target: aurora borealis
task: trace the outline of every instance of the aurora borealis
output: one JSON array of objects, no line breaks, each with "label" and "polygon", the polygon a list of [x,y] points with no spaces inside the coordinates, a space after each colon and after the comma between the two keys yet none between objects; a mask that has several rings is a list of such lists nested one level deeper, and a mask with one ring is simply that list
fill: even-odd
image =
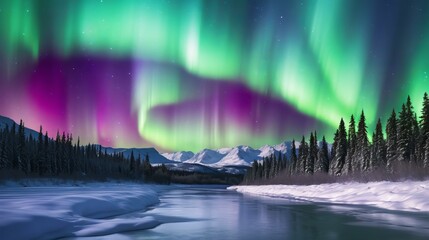
[{"label": "aurora borealis", "polygon": [[348,118],[364,109],[371,133],[378,117],[385,121],[392,108],[398,109],[409,94],[418,113],[423,93],[429,90],[429,0],[370,0],[354,1],[332,0],[285,1],[217,0],[66,0],[62,1],[48,0],[1,0],[0,5],[0,114],[17,120],[23,119],[27,127],[38,129],[42,124],[52,137],[58,130],[72,133],[83,141],[118,147],[143,147],[154,146],[161,150],[189,150],[196,151],[206,148],[229,147],[242,144],[257,147],[296,138],[315,130],[331,139],[341,117]]}]

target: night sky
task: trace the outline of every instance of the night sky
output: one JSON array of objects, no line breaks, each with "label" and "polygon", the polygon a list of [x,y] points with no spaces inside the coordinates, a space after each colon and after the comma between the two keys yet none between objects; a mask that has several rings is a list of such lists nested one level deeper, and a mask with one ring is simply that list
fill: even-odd
[{"label": "night sky", "polygon": [[351,114],[358,114],[364,108],[371,133],[378,117],[384,122],[394,107],[398,109],[409,94],[416,110],[420,112],[423,93],[429,90],[429,1],[397,0],[366,0],[262,1],[232,0],[228,1],[130,0],[79,0],[45,1],[0,0],[0,114],[18,120],[23,119],[27,127],[38,129],[42,124],[52,137],[58,130],[72,133],[84,143],[90,142],[116,147],[155,147],[162,151],[185,150],[197,151],[206,148],[230,147],[241,144],[258,147],[296,138],[315,130],[330,141],[341,117],[348,121]]}]

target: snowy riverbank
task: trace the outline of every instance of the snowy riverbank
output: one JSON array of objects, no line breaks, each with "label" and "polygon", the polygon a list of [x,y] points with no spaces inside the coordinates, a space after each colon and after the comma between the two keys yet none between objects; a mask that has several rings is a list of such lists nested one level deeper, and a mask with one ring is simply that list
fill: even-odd
[{"label": "snowy riverbank", "polygon": [[392,210],[415,211],[422,211],[429,212],[429,181],[418,181],[388,182],[382,182],[356,183],[355,182],[343,183],[326,184],[303,186],[299,185],[270,185],[248,186],[233,186],[228,189],[247,194],[261,195],[270,197],[287,198],[317,202],[325,202],[347,204],[368,205]]},{"label": "snowy riverbank", "polygon": [[35,183],[29,182],[30,187],[23,187],[13,182],[0,186],[0,230],[3,239],[48,239],[77,236],[96,236],[125,231],[152,228],[160,224],[152,216],[146,216],[129,218],[120,216],[125,214],[144,210],[149,206],[159,202],[158,195],[150,185],[143,185],[128,183],[91,183],[80,185],[64,183],[57,186],[41,183]]}]

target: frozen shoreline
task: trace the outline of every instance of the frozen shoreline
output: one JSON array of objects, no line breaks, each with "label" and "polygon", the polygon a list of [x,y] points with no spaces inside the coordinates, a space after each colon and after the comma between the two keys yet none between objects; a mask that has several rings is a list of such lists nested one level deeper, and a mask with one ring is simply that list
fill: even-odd
[{"label": "frozen shoreline", "polygon": [[3,239],[48,239],[78,236],[97,236],[126,231],[146,229],[156,227],[160,223],[150,216],[145,216],[129,218],[121,217],[121,215],[138,211],[143,211],[148,207],[159,202],[158,194],[155,190],[156,186],[117,182],[95,183],[87,183],[65,182],[52,184],[47,181],[35,182],[28,181],[25,185],[31,187],[23,187],[21,182],[8,182],[0,186],[0,228]]},{"label": "frozen shoreline", "polygon": [[246,186],[232,186],[227,189],[234,190],[241,193],[272,197],[305,200],[315,202],[323,202],[347,204],[366,205],[393,210],[424,212],[429,212],[429,180],[424,181],[384,182],[355,183],[357,182],[341,183],[302,186],[300,185],[268,185]]}]

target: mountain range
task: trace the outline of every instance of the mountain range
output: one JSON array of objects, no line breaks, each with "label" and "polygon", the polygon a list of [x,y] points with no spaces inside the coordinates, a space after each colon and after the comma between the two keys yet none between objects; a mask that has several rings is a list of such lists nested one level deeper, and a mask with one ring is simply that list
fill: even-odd
[{"label": "mountain range", "polygon": [[215,150],[209,149],[205,149],[195,154],[189,151],[185,151],[170,153],[163,153],[162,155],[167,159],[178,162],[197,164],[218,168],[230,166],[250,166],[254,160],[261,161],[264,157],[268,157],[273,154],[277,156],[279,153],[284,154],[289,157],[292,144],[290,141],[286,141],[274,146],[266,145],[258,149],[254,149],[248,146],[239,146],[231,148],[223,148]]},{"label": "mountain range", "polygon": [[[284,154],[289,158],[292,143],[288,140],[277,145],[266,145],[256,149],[249,146],[239,146],[231,148],[211,149],[203,149],[202,151],[195,153],[188,151],[182,151],[170,153],[160,153],[154,148],[115,148],[98,145],[101,149],[109,154],[119,153],[123,153],[126,158],[129,158],[132,151],[136,160],[139,156],[142,161],[148,155],[151,164],[164,164],[170,169],[188,171],[205,172],[216,171],[234,173],[240,173],[252,164],[253,160],[261,161],[264,157],[268,157],[274,153],[277,157],[279,153]],[[11,119],[0,115],[0,129],[7,127],[12,128],[13,124],[20,125]],[[32,129],[25,128],[24,132],[27,137],[31,135],[36,140],[38,136],[38,132]],[[296,143],[297,150],[300,143]]]}]

